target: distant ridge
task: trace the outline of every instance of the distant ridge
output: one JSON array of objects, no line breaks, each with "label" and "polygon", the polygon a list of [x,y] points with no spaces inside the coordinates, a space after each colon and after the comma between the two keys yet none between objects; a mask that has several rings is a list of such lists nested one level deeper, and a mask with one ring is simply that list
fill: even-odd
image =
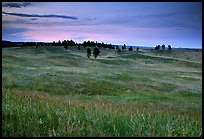
[{"label": "distant ridge", "polygon": [[2,40],[2,42],[10,42],[12,41]]},{"label": "distant ridge", "polygon": [[[25,42],[21,41],[15,42],[6,40],[2,40],[2,47],[14,47],[16,46],[12,46],[10,45],[15,45],[19,46],[21,44]],[[138,49],[136,48],[139,47],[139,49],[144,49],[148,50],[152,49],[154,50],[156,45],[154,46],[136,46],[138,45],[134,46],[130,45],[126,45],[127,50],[130,46],[131,47],[134,49]],[[181,50],[202,50],[202,48],[186,48],[178,47],[176,48],[172,47],[172,49]],[[112,46],[117,47],[115,46],[119,46],[120,48],[124,45],[120,45],[112,44]],[[53,43],[51,42],[35,42],[38,43],[43,43],[41,44],[49,43]],[[29,41],[32,42],[34,41]],[[28,40],[27,42],[29,42]],[[6,45],[8,46],[5,46]]]}]

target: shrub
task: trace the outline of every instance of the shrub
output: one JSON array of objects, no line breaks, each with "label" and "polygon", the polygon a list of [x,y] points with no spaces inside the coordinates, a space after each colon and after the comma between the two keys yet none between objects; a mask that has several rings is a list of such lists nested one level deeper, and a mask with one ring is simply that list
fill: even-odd
[{"label": "shrub", "polygon": [[91,54],[91,50],[88,46],[87,51],[87,57],[90,58]]},{"label": "shrub", "polygon": [[162,50],[165,50],[165,45],[163,43],[162,48]]},{"label": "shrub", "polygon": [[172,49],[170,44],[169,46],[168,44],[168,50],[171,50]]},{"label": "shrub", "polygon": [[95,47],[93,51],[93,54],[95,58],[99,55],[100,51],[98,47]]},{"label": "shrub", "polygon": [[155,50],[159,50],[160,49],[160,45],[157,45],[155,48]]},{"label": "shrub", "polygon": [[133,51],[133,49],[131,45],[128,50],[131,51]]}]

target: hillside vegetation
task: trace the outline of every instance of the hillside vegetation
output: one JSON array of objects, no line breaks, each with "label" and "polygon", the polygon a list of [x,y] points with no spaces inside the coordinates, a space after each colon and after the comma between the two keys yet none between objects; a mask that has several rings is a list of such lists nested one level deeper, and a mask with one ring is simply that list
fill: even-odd
[{"label": "hillside vegetation", "polygon": [[37,49],[35,47],[7,48],[2,48],[2,136],[105,136],[202,136],[202,52],[198,51],[163,51],[158,52],[147,50],[134,51],[122,50],[119,54],[117,50],[101,48],[101,54],[95,59],[92,54],[91,58],[87,58],[86,49],[82,48],[79,50],[73,46],[66,50],[62,47],[44,46]]}]

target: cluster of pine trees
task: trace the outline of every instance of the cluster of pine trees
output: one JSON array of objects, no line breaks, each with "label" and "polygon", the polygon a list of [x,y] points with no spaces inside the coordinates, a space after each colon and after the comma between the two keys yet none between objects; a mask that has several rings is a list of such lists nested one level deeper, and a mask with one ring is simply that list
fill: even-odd
[{"label": "cluster of pine trees", "polygon": [[97,42],[91,41],[85,41],[82,43],[76,43],[75,41],[71,40],[65,40],[61,42],[60,40],[57,42],[53,41],[52,46],[64,46],[67,50],[68,48],[68,46],[80,46],[78,47],[83,46],[84,48],[89,47],[94,47],[96,46],[100,48],[106,48],[115,49],[115,47],[111,44],[106,44],[102,42],[103,43],[99,43],[96,41]]},{"label": "cluster of pine trees", "polygon": [[[163,44],[162,46],[158,45],[155,47],[155,50],[165,50],[166,46]],[[168,48],[166,49],[171,50],[172,49],[170,44],[169,46],[168,44]]]},{"label": "cluster of pine trees", "polygon": [[[118,53],[121,52],[121,48],[123,50],[127,49],[126,46],[126,44],[125,44],[120,48],[117,44],[116,47],[111,44],[106,44],[102,42],[100,43],[92,41],[85,41],[82,43],[78,43],[72,40],[63,40],[61,43],[60,39],[58,42],[53,41],[53,42],[48,44],[51,46],[64,46],[65,49],[68,49],[69,46],[75,46],[79,49],[78,50],[82,49],[79,47],[85,47],[83,48],[87,49],[87,57],[90,58],[92,53],[91,47],[93,47],[93,54],[96,59],[97,57],[100,53],[100,48],[103,48],[116,49]],[[155,48],[156,51],[161,50],[165,50],[166,46],[164,44],[162,45],[157,45]],[[27,43],[26,45],[32,45],[33,47],[35,44],[37,49],[39,45],[40,46],[42,45],[39,43],[30,43],[32,44]],[[129,51],[133,51],[133,49],[131,45],[128,49]],[[167,49],[170,50],[172,49],[170,45],[169,44]],[[139,51],[139,47],[138,46],[136,50]]]}]

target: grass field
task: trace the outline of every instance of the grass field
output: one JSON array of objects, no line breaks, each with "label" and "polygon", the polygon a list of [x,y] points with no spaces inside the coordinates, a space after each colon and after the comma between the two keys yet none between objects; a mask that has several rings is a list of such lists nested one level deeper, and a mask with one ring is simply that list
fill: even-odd
[{"label": "grass field", "polygon": [[189,50],[166,52],[168,51],[158,52],[147,50],[136,51],[130,52],[126,50],[119,53],[115,50],[111,50],[102,48],[100,54],[96,59],[92,56],[89,60],[86,55],[86,49],[81,48],[81,50],[71,47],[67,50],[62,47],[40,47],[37,49],[34,47],[25,47],[21,48],[2,48],[2,136],[26,136],[30,137],[47,136],[139,136],[143,137],[162,136],[202,136],[202,52]]}]

